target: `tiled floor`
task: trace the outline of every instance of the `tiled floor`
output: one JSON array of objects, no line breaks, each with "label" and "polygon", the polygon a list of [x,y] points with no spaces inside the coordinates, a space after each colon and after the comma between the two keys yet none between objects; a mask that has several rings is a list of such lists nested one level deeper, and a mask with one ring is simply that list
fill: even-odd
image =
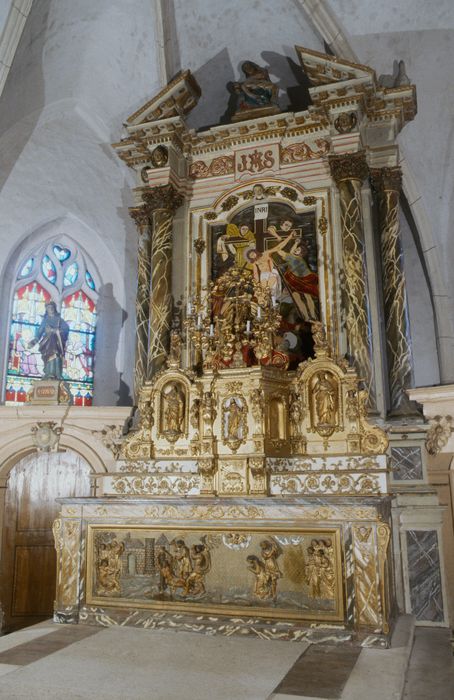
[{"label": "tiled floor", "polygon": [[115,627],[104,628],[46,623],[0,638],[0,699],[9,700],[121,700],[290,700],[294,698],[316,700],[422,700],[454,700],[454,662],[448,630],[417,628],[404,697],[404,673],[408,663],[413,629],[407,618],[402,618],[402,634],[396,635],[397,642],[393,649],[361,649],[349,646],[314,645],[236,637],[206,636],[187,633]]},{"label": "tiled floor", "polygon": [[416,629],[414,646],[410,660],[405,688],[404,699],[409,700],[454,700],[454,663],[453,648],[451,644],[451,630],[420,627]]},{"label": "tiled floor", "polygon": [[312,644],[294,664],[276,689],[276,693],[309,697],[319,697],[331,700],[340,698],[343,689],[360,654],[361,648],[340,645],[334,646],[326,644],[318,646]]}]

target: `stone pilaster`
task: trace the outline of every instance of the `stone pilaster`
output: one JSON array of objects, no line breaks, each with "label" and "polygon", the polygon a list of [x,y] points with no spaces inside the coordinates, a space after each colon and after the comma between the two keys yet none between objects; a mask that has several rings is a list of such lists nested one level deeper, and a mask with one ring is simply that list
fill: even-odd
[{"label": "stone pilaster", "polygon": [[378,202],[383,290],[386,331],[386,340],[391,412],[396,415],[403,415],[417,412],[414,403],[410,401],[405,391],[413,384],[413,369],[407,301],[399,220],[399,200],[402,176],[399,166],[371,170],[371,178]]},{"label": "stone pilaster", "polygon": [[361,186],[368,174],[368,167],[363,152],[333,155],[329,158],[331,174],[339,189],[342,238],[343,277],[342,284],[342,304],[344,313],[347,338],[347,350],[349,357],[353,359],[359,374],[364,379],[369,395],[369,408],[376,408],[376,394],[374,373],[372,335],[370,320],[370,306],[367,283],[365,247],[361,198]]},{"label": "stone pilaster", "polygon": [[184,202],[182,197],[170,184],[156,187],[142,195],[148,210],[152,215],[151,276],[151,291],[149,313],[149,335],[146,376],[150,378],[163,367],[169,350],[170,333],[172,314],[172,237],[173,217],[176,210]]}]

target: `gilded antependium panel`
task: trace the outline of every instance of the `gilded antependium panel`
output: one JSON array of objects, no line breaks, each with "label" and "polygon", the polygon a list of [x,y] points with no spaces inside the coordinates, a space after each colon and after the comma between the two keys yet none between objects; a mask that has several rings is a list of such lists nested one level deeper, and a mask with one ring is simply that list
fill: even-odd
[{"label": "gilded antependium panel", "polygon": [[227,614],[253,614],[258,616],[343,621],[340,538],[338,529],[292,529],[288,528],[238,529],[190,527],[183,528],[119,527],[113,529],[92,525],[88,533],[88,559],[87,604],[193,611]]}]

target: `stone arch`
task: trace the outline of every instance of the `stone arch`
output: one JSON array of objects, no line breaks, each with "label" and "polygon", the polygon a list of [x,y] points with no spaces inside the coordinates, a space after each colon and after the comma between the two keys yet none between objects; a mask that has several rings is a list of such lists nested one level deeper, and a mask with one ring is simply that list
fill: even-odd
[{"label": "stone arch", "polygon": [[[30,424],[9,433],[10,438],[8,442],[3,441],[0,450],[0,485],[4,484],[10,471],[17,462],[24,457],[34,452],[38,452],[33,442],[30,430]],[[107,468],[104,460],[100,453],[101,451],[107,449],[100,444],[96,447],[80,437],[80,434],[72,432],[70,428],[65,427],[65,429],[61,435],[59,443],[59,451],[62,452],[69,450],[78,454],[89,464],[93,474],[103,474],[107,472]]]}]

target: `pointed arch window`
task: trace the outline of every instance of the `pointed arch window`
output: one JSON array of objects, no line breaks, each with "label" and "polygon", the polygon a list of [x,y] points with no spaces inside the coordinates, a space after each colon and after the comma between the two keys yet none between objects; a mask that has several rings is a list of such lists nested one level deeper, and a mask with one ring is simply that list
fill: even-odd
[{"label": "pointed arch window", "polygon": [[99,281],[96,270],[85,254],[76,244],[63,236],[46,243],[22,258],[18,264],[12,303],[5,399],[7,403],[25,402],[34,380],[43,375],[43,362],[37,344],[30,346],[30,341],[35,337],[45,313],[45,304],[54,300],[63,319],[70,325],[63,366],[63,378],[69,383],[74,405],[91,405],[93,400],[94,357]]}]

